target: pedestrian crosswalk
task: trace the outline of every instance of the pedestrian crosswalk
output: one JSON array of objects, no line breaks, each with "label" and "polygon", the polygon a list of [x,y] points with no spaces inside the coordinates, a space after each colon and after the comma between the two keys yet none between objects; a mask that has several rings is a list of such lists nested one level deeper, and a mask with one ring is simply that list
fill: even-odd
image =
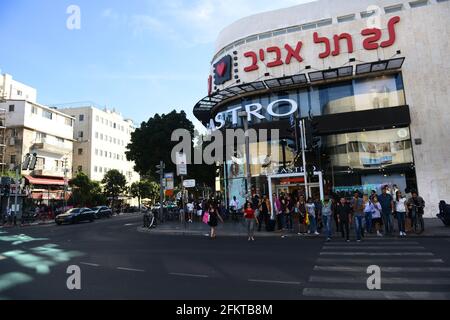
[{"label": "pedestrian crosswalk", "polygon": [[[411,299],[450,300],[450,269],[443,259],[438,257],[416,241],[405,239],[401,241],[394,241],[387,239],[373,238],[360,243],[346,243],[342,241],[331,242],[324,244],[310,276],[302,291],[303,297],[313,299],[402,299]],[[373,274],[369,267],[372,266],[379,267],[380,274],[379,281],[381,289],[370,290],[368,284]]]}]

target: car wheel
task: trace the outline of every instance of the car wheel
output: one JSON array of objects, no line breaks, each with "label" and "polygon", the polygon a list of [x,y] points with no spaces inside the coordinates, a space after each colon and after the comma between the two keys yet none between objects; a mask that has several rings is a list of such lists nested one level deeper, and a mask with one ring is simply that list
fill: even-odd
[{"label": "car wheel", "polygon": [[63,224],[60,222],[56,222],[57,225],[60,226]]}]

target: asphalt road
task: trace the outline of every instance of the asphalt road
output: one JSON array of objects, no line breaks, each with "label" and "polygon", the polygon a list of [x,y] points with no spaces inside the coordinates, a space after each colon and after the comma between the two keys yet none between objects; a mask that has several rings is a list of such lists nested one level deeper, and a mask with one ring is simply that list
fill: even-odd
[{"label": "asphalt road", "polygon": [[[0,299],[178,299],[182,300],[237,299],[370,299],[450,299],[450,238],[403,239],[393,238],[371,239],[361,243],[352,242],[348,244],[338,238],[329,244],[320,239],[303,239],[299,237],[279,238],[258,238],[251,244],[244,238],[223,237],[213,241],[201,236],[165,236],[136,232],[142,221],[138,214],[76,225],[59,226],[52,225],[10,229],[0,229]],[[367,268],[373,264],[381,268],[381,290],[367,290]],[[81,290],[71,290],[67,289],[68,267],[75,265],[81,269]]]}]

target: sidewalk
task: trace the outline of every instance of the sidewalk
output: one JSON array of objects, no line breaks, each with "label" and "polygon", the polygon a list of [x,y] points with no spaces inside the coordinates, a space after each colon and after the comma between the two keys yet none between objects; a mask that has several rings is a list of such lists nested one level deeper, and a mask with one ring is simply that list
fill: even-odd
[{"label": "sidewalk", "polygon": [[[179,222],[168,222],[159,225],[155,228],[150,229],[139,227],[138,231],[143,233],[169,235],[190,236],[207,236],[210,230],[209,226],[201,222],[187,223],[185,225]],[[417,235],[413,233],[408,234],[408,237],[450,237],[450,228],[445,226],[438,218],[429,218],[425,220],[425,231],[422,235]],[[247,235],[246,228],[243,222],[234,223],[232,222],[227,222],[224,224],[219,224],[217,231],[218,236],[235,237],[246,237]],[[264,231],[258,232],[255,229],[255,235],[259,237],[298,237],[297,233],[281,232],[268,232]],[[312,235],[308,235],[307,238],[324,238],[324,235],[316,236]],[[372,234],[368,238],[376,237],[376,235]],[[396,232],[394,235],[397,236]]]}]

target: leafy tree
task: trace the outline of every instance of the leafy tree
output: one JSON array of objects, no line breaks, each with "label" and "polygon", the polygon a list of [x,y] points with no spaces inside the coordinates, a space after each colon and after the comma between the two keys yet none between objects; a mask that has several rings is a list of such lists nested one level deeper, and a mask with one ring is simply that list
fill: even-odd
[{"label": "leafy tree", "polygon": [[[152,180],[159,181],[159,176],[156,172],[156,167],[162,159],[166,165],[165,172],[176,172],[176,166],[171,159],[171,151],[178,142],[171,142],[171,136],[174,130],[181,129],[185,129],[191,133],[191,137],[195,136],[194,124],[188,119],[184,111],[178,112],[174,110],[168,114],[157,114],[146,122],[142,123],[140,128],[136,129],[131,136],[131,143],[127,146],[128,150],[126,153],[127,159],[135,162],[135,169],[141,176],[150,175]],[[200,183],[205,183],[214,187],[214,166],[202,165],[188,165],[189,178],[195,179]],[[195,141],[191,141],[192,149]]]},{"label": "leafy tree", "polygon": [[101,205],[106,203],[106,198],[103,194],[102,189],[100,183],[90,180],[88,176],[81,172],[80,172],[68,183],[72,188],[72,195],[70,201],[74,206],[79,206],[83,207],[88,206],[94,206]]},{"label": "leafy tree", "polygon": [[112,208],[114,208],[116,198],[122,194],[126,191],[126,179],[124,175],[117,170],[114,169],[107,172],[104,176],[102,182],[105,194],[107,196],[112,198]]},{"label": "leafy tree", "polygon": [[139,205],[139,209],[141,206],[141,200],[146,198],[154,200],[159,194],[160,187],[159,186],[156,182],[148,180],[141,180],[141,181],[133,183],[130,188],[130,195],[133,197],[138,198]]}]

